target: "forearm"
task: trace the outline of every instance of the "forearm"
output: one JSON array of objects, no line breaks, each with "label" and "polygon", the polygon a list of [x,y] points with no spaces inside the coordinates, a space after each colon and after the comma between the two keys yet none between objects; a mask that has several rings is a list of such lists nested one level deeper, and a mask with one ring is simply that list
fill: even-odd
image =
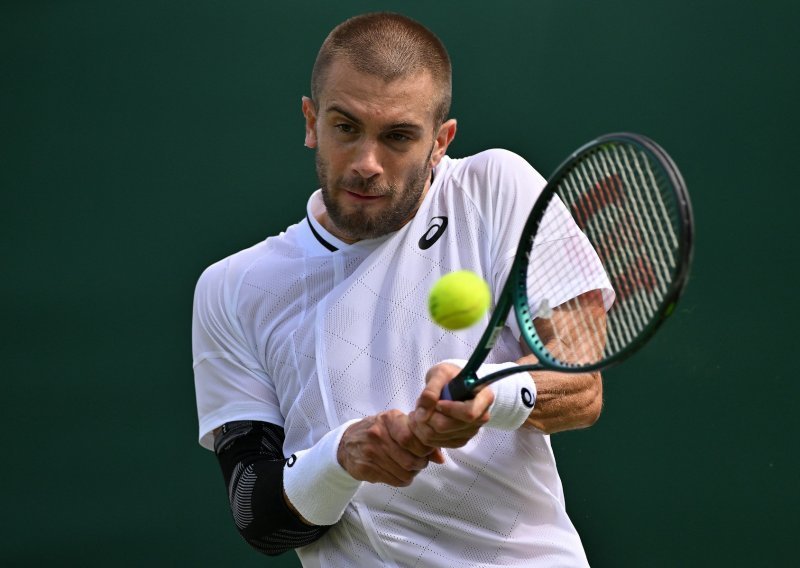
[{"label": "forearm", "polygon": [[[532,374],[537,388],[536,404],[526,423],[548,434],[568,430],[589,427],[599,418],[602,406],[602,380],[600,372],[588,373],[560,373],[552,371],[537,371]],[[533,364],[537,362],[535,357],[529,356],[516,361],[520,364]]]},{"label": "forearm", "polygon": [[216,435],[215,449],[224,477],[234,521],[242,537],[253,547],[266,555],[276,555],[292,549],[312,543],[323,535],[330,527],[309,525],[289,503],[283,490],[283,471],[285,461],[282,454],[283,432],[279,426],[260,422],[236,422],[225,425]]},{"label": "forearm", "polygon": [[[532,373],[538,394],[536,405],[526,424],[548,433],[588,427],[595,423],[599,417],[602,406],[602,378],[599,371],[590,373],[562,373],[545,370]],[[571,362],[600,360],[605,344],[606,315],[602,295],[599,290],[591,290],[557,307],[549,318],[535,318],[534,323],[537,334],[550,354],[563,361]],[[536,364],[537,360],[524,341],[519,341],[525,355],[518,363],[523,364]],[[587,333],[587,322],[591,322],[592,333]]]}]

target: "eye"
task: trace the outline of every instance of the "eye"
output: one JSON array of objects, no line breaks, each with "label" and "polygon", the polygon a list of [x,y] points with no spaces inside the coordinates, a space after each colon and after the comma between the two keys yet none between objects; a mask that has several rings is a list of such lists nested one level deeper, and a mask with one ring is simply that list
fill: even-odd
[{"label": "eye", "polygon": [[401,132],[392,132],[387,135],[387,137],[394,142],[406,142],[411,141],[411,137]]},{"label": "eye", "polygon": [[354,127],[350,124],[346,123],[340,123],[333,126],[338,131],[344,134],[350,134],[354,132],[355,131]]}]

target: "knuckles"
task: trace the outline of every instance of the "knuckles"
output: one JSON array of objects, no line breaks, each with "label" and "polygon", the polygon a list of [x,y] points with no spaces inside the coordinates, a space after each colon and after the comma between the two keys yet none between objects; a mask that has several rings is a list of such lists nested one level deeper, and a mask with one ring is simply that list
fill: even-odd
[{"label": "knuckles", "polygon": [[383,425],[377,422],[368,427],[365,432],[366,436],[370,442],[376,442],[383,439],[385,433],[385,429]]}]

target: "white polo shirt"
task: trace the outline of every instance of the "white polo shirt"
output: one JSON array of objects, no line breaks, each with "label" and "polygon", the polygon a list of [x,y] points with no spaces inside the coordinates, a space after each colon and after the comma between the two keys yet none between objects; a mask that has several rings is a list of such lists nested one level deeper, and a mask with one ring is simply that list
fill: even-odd
[{"label": "white polo shirt", "polygon": [[[523,159],[504,150],[491,150],[463,159],[444,158],[435,170],[434,181],[415,217],[404,228],[380,238],[345,244],[326,231],[313,217],[323,207],[319,190],[309,200],[307,218],[278,235],[212,265],[202,275],[196,289],[193,324],[194,367],[201,445],[213,448],[212,430],[233,420],[261,420],[285,428],[285,456],[313,445],[327,432],[345,422],[390,409],[410,411],[423,388],[426,370],[442,359],[469,357],[488,321],[458,332],[445,331],[430,320],[427,309],[428,290],[439,277],[454,270],[469,269],[485,277],[496,296],[505,282],[525,219],[546,181]],[[578,566],[587,564],[580,540],[566,513],[562,489],[548,435],[526,427],[512,433],[484,427],[463,449],[445,450],[446,465],[431,464],[406,488],[363,483],[341,520],[319,540],[297,551],[305,566]],[[535,243],[542,257],[559,254],[571,240],[571,250],[595,254],[577,227],[552,239],[542,234]],[[487,362],[511,361],[522,356],[513,324],[502,333]],[[573,281],[566,288],[576,293],[610,286],[601,269],[592,281]]]}]

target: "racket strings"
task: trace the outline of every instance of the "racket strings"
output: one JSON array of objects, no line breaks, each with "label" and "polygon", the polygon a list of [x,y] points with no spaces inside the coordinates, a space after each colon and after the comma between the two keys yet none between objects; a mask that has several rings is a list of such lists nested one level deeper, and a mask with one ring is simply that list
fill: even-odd
[{"label": "racket strings", "polygon": [[[584,220],[582,228],[586,234],[598,236],[591,243],[601,259],[607,259],[606,273],[610,270],[622,274],[633,260],[625,252],[631,239],[627,225],[619,219],[619,214],[603,215],[597,214],[606,207],[615,212],[612,206],[618,199],[616,186],[619,182],[610,176],[595,182],[596,175],[581,167],[575,170],[575,178],[570,180],[567,186],[570,197],[577,196],[581,187],[587,185],[595,190],[573,204],[573,212],[578,207]],[[635,330],[624,321],[623,326],[614,333],[609,334],[609,348],[614,350],[622,343],[629,340],[635,336]],[[635,321],[637,317],[637,313],[628,313],[629,317]],[[587,207],[591,203],[591,210]]]},{"label": "racket strings", "polygon": [[551,320],[554,341],[548,345],[548,352],[560,361],[576,364],[591,364],[604,357],[604,348],[606,344],[606,329],[602,326],[603,318],[602,297],[581,296],[569,300],[557,308],[558,315]]},{"label": "racket strings", "polygon": [[[670,221],[671,215],[664,203],[663,192],[653,190],[664,188],[665,179],[657,179],[652,167],[644,155],[635,156],[632,149],[614,147],[613,158],[617,160],[610,165],[621,171],[627,187],[631,188],[631,194],[626,201],[632,212],[631,218],[639,223],[639,229],[649,253],[649,258],[657,261],[656,267],[661,269],[657,282],[661,287],[659,291],[664,296],[667,292],[667,284],[671,279],[676,263],[676,254],[671,254],[668,259],[665,253],[677,251],[679,245],[675,229]],[[669,241],[662,247],[657,246],[649,237],[665,238]],[[605,161],[605,153],[598,156]],[[643,183],[635,183],[637,179]]]},{"label": "racket strings", "polygon": [[[529,297],[539,298],[539,306],[531,307],[533,313],[540,316],[539,326],[547,327],[552,340],[548,347],[552,355],[563,362],[575,365],[588,365],[613,356],[633,344],[658,316],[674,279],[679,259],[677,208],[669,180],[650,155],[639,148],[620,142],[604,145],[581,158],[559,182],[556,192],[559,199],[553,199],[547,209],[538,232],[547,235],[550,242],[562,247],[562,253],[552,263],[540,243],[533,243],[531,266],[528,275]],[[611,290],[602,295],[580,287],[597,286],[599,266],[606,274]],[[575,238],[576,224],[586,239]],[[586,255],[585,240],[595,253]],[[541,307],[545,297],[551,304]]]},{"label": "racket strings", "polygon": [[[650,218],[638,205],[645,204],[651,195],[644,196],[641,190],[642,184],[636,180],[646,180],[637,164],[635,171],[627,158],[610,163],[612,157],[598,152],[581,165],[581,169],[588,169],[593,179],[601,178],[599,185],[608,193],[613,189],[613,198],[608,207],[597,213],[600,219],[609,218],[611,227],[602,231],[589,232],[589,239],[608,244],[601,249],[600,257],[609,268],[617,297],[617,307],[626,317],[619,320],[619,326],[611,326],[609,350],[615,352],[632,342],[657,312],[659,304],[654,294],[637,294],[637,291],[653,290],[662,296],[666,294],[665,278],[669,279],[669,271],[656,274],[657,268],[663,266],[664,262],[652,263],[653,259],[660,256],[661,251],[649,236],[656,234]],[[633,296],[640,302],[638,306],[627,300]],[[623,195],[624,188],[632,189],[628,195]],[[613,180],[613,185],[605,180]],[[617,236],[616,242],[610,240]]]}]

